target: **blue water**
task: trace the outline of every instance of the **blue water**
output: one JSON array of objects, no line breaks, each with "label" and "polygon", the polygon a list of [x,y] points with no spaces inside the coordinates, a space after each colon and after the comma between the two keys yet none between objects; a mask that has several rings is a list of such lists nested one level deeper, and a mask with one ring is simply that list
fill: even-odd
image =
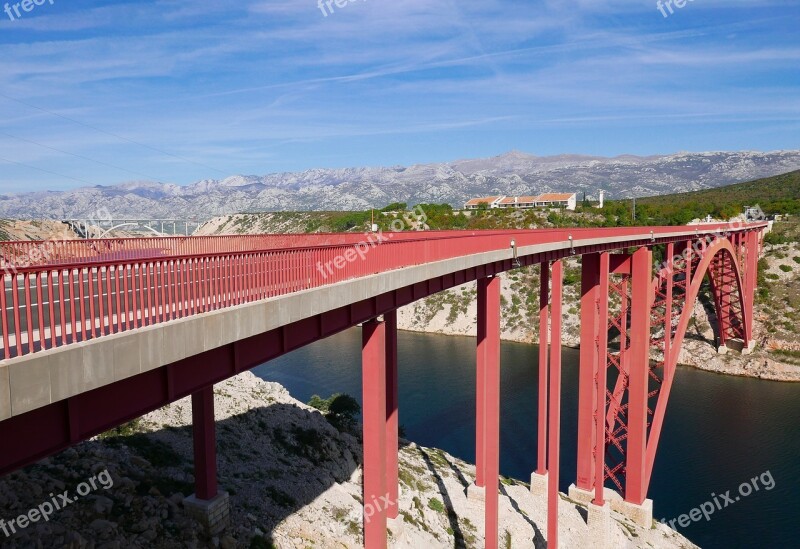
[{"label": "blue water", "polygon": [[[704,519],[677,530],[702,547],[715,548],[750,547],[799,547],[800,531],[800,385],[731,377],[680,367],[676,375],[649,493],[657,519],[674,519],[713,498],[730,490],[730,498],[739,495],[739,485],[758,475],[760,489]],[[400,420],[408,438],[420,444],[440,448],[467,461],[474,462],[475,396],[475,338],[401,332],[398,337]],[[536,465],[538,352],[535,346],[503,342],[501,349],[501,473],[527,482]],[[361,399],[360,364],[360,329],[353,329],[304,348],[255,369],[257,376],[284,384],[294,397],[305,402],[315,393],[325,397],[340,391]],[[565,348],[562,409],[561,488],[564,492],[575,477],[576,445],[578,351]]]}]

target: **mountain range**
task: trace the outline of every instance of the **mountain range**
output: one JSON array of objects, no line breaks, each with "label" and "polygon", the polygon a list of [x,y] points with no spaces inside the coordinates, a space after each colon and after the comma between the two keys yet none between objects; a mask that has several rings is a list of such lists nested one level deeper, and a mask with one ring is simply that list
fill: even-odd
[{"label": "mountain range", "polygon": [[626,155],[611,158],[579,155],[539,156],[513,151],[496,157],[407,166],[330,169],[312,169],[295,173],[276,173],[263,176],[237,175],[220,180],[208,179],[184,186],[166,183],[138,181],[108,186],[85,187],[69,190],[0,195],[0,217],[27,219],[55,219],[78,218],[105,207],[115,219],[140,218],[169,219],[203,218],[239,212],[327,210],[362,210],[395,202],[420,203],[448,203],[459,207],[471,197],[495,195],[527,195],[548,192],[575,192],[593,197],[605,189],[607,198],[629,198],[706,189],[784,173],[800,168],[800,150],[766,152],[722,152],[682,153],[646,157]]}]

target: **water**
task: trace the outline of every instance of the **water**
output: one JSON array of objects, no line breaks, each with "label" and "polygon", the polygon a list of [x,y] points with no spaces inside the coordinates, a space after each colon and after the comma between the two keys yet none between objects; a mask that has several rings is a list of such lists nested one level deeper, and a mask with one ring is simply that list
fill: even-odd
[{"label": "water", "polygon": [[[675,519],[716,496],[722,506],[726,490],[734,503],[684,528],[674,524],[683,534],[702,547],[798,547],[800,525],[800,385],[730,377],[681,367],[676,374],[649,493],[656,518]],[[401,332],[398,337],[400,420],[408,438],[422,445],[436,447],[474,463],[475,395],[475,338]],[[536,464],[538,351],[535,346],[503,342],[501,349],[501,474],[527,481]],[[360,364],[360,329],[353,329],[294,352],[253,370],[262,378],[281,383],[298,399],[305,402],[315,393],[325,397],[339,391],[361,399]],[[563,358],[561,488],[564,492],[575,477],[576,451],[578,351],[565,348]],[[735,502],[741,484],[760,475],[759,490]]]}]

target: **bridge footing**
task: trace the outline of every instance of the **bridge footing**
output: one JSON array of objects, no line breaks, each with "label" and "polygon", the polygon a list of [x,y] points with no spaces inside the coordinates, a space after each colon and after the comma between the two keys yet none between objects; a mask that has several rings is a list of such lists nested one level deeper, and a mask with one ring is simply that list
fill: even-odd
[{"label": "bridge footing", "polygon": [[[604,500],[610,504],[611,510],[621,514],[632,521],[639,526],[645,528],[651,528],[653,524],[653,502],[649,499],[645,499],[643,503],[638,505],[626,501],[615,491],[605,486],[604,491]],[[594,491],[589,491],[579,488],[575,485],[571,484],[568,491],[569,498],[588,507],[594,499]]]},{"label": "bridge footing", "polygon": [[546,497],[548,488],[548,473],[540,474],[536,472],[532,472],[530,479],[530,494],[536,497]]},{"label": "bridge footing", "polygon": [[229,524],[230,520],[230,500],[228,492],[218,492],[216,496],[209,500],[204,500],[200,499],[194,494],[183,500],[183,504],[187,514],[200,522],[211,536],[221,533]]},{"label": "bridge footing", "polygon": [[612,549],[611,536],[611,528],[612,524],[611,511],[611,505],[607,502],[603,505],[597,505],[591,502],[587,506],[588,511],[587,522],[589,533],[589,538],[592,542],[592,546],[598,549]]},{"label": "bridge footing", "polygon": [[485,504],[486,496],[486,491],[485,487],[477,486],[474,482],[467,487],[466,492],[467,499],[470,501],[476,502],[481,504]]},{"label": "bridge footing", "polygon": [[387,519],[387,530],[391,533],[392,539],[396,542],[408,541],[408,537],[406,533],[405,519],[399,516],[397,517]]}]

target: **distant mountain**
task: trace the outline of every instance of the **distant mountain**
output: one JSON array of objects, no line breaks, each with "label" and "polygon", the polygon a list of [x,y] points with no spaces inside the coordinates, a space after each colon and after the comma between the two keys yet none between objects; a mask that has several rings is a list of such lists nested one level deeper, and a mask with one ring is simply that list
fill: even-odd
[{"label": "distant mountain", "polygon": [[707,189],[785,173],[800,168],[800,150],[767,152],[711,152],[642,157],[628,155],[612,158],[571,155],[541,157],[514,151],[496,157],[402,167],[327,169],[314,169],[296,173],[279,173],[262,176],[234,176],[221,180],[203,180],[186,186],[149,182],[130,182],[112,186],[87,187],[66,191],[0,195],[0,217],[25,218],[78,218],[105,206],[114,218],[133,217],[166,218],[208,217],[239,212],[295,210],[361,210],[398,201],[411,203],[444,202],[459,206],[471,197],[500,194],[523,195],[554,191],[586,193],[593,197],[603,188],[608,198],[636,197]]}]

